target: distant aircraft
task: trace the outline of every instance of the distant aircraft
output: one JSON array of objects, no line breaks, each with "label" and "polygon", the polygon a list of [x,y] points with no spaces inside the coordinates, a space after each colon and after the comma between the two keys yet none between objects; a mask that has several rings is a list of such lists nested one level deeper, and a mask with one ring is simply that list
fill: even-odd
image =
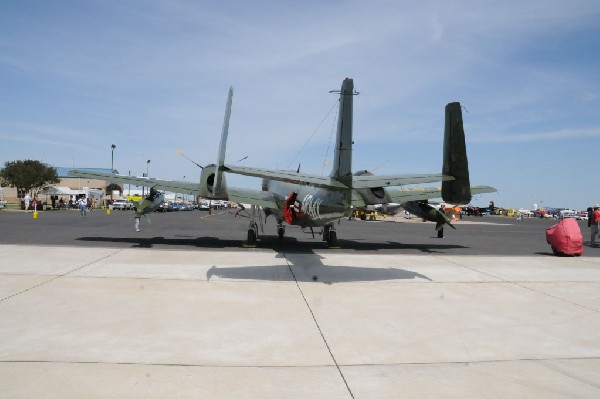
[{"label": "distant aircraft", "polygon": [[[468,204],[473,194],[495,192],[495,188],[487,186],[470,187],[469,175],[461,108],[457,101],[446,106],[446,114],[442,174],[424,174],[375,176],[366,170],[352,174],[353,114],[353,97],[358,94],[354,89],[353,80],[347,77],[340,88],[339,110],[333,166],[330,176],[321,176],[292,171],[244,167],[224,164],[233,93],[233,87],[229,90],[217,162],[203,167],[199,183],[144,178],[79,170],[72,171],[71,176],[100,179],[117,183],[151,187],[155,189],[195,195],[210,199],[218,199],[251,205],[250,216],[246,246],[255,246],[258,233],[259,212],[261,207],[266,216],[274,215],[277,223],[277,231],[280,238],[284,237],[286,224],[305,227],[322,229],[322,238],[329,247],[337,247],[337,238],[335,222],[352,214],[354,208],[370,205],[398,203],[410,212],[429,221],[434,221],[438,229],[451,222],[447,216],[427,203],[428,199],[442,197],[445,202],[455,204]],[[256,190],[227,187],[224,173],[229,173],[262,178],[262,190]],[[390,190],[391,187],[434,182],[442,181],[442,188],[423,188],[408,190]]]}]

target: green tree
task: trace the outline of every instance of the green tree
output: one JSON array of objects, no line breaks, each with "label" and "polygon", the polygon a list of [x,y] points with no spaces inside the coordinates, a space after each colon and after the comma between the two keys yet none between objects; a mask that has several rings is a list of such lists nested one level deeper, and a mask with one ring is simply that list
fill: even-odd
[{"label": "green tree", "polygon": [[18,192],[23,192],[38,191],[49,184],[58,183],[59,181],[57,174],[56,169],[40,162],[35,160],[20,160],[16,161],[10,161],[5,163],[4,167],[0,172],[0,182],[5,186],[17,187]]}]

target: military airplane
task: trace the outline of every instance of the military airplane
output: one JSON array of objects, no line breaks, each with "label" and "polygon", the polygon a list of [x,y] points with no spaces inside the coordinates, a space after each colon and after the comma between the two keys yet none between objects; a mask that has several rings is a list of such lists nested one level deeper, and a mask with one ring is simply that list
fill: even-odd
[{"label": "military airplane", "polygon": [[[423,219],[436,222],[436,229],[441,229],[445,223],[450,225],[450,219],[443,213],[428,204],[428,199],[442,197],[445,202],[456,204],[468,204],[474,194],[495,192],[495,188],[487,186],[470,187],[468,166],[461,107],[459,102],[450,103],[446,107],[442,174],[423,174],[376,176],[367,171],[352,173],[353,115],[353,97],[358,94],[354,89],[353,79],[345,78],[339,92],[339,109],[333,166],[328,177],[292,171],[239,166],[225,164],[225,156],[233,94],[233,87],[229,90],[218,155],[216,163],[202,167],[199,183],[153,179],[125,175],[75,170],[71,172],[71,176],[98,179],[119,183],[150,187],[154,189],[189,194],[215,200],[222,200],[251,205],[246,246],[256,246],[259,223],[262,218],[261,208],[266,216],[274,215],[277,223],[277,232],[280,238],[284,237],[286,224],[300,226],[304,228],[320,228],[323,241],[330,247],[337,247],[336,221],[351,215],[353,209],[370,205],[397,203]],[[263,178],[261,190],[227,187],[225,173]],[[389,189],[394,187],[442,181],[441,188]]]}]

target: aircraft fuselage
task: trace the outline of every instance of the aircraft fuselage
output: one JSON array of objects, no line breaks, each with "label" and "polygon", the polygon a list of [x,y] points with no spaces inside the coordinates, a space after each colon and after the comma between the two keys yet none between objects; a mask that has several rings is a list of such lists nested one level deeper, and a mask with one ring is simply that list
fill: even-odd
[{"label": "aircraft fuselage", "polygon": [[[278,206],[278,210],[269,210],[273,213],[275,213],[280,220],[284,219],[290,224],[305,227],[320,227],[344,217],[348,217],[351,213],[350,201],[351,189],[341,190],[336,190],[328,189],[264,179],[263,182],[263,190],[267,190],[273,193],[274,199]],[[294,201],[290,201],[290,195],[294,196]],[[290,212],[286,212],[288,208]]]}]

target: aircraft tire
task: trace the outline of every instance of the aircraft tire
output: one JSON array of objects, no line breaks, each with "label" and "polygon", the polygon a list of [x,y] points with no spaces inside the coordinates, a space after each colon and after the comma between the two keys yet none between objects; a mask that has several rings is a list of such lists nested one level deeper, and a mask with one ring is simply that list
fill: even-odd
[{"label": "aircraft tire", "polygon": [[322,240],[327,243],[329,243],[329,238],[330,228],[329,226],[325,226],[323,232],[322,236]]},{"label": "aircraft tire", "polygon": [[329,247],[337,247],[338,245],[336,232],[334,231],[330,231],[328,235],[328,237],[327,242]]},{"label": "aircraft tire", "polygon": [[256,245],[256,234],[255,230],[251,228],[251,229],[248,230],[247,243],[249,245]]},{"label": "aircraft tire", "polygon": [[279,239],[283,239],[284,238],[285,230],[283,227],[279,227],[278,230],[278,235]]}]

